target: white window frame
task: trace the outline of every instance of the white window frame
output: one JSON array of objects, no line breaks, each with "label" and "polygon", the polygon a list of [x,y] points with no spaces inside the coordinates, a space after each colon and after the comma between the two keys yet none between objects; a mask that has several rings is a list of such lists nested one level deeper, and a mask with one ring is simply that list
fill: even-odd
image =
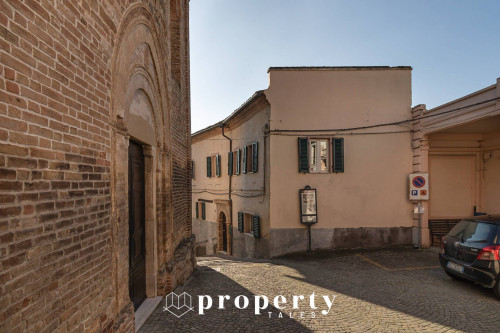
[{"label": "white window frame", "polygon": [[[309,172],[312,173],[330,173],[332,168],[331,163],[331,155],[330,151],[331,145],[331,140],[328,138],[309,138],[308,142],[309,162],[308,160],[309,168]],[[312,168],[312,163],[311,163],[313,156],[313,147],[312,149],[313,142],[326,142],[326,170],[321,170],[320,168],[316,170]],[[316,166],[320,166],[321,164],[321,154],[316,155]]]}]

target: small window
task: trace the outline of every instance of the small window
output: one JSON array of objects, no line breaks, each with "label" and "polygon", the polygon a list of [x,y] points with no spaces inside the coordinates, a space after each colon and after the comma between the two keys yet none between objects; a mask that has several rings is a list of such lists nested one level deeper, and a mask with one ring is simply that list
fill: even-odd
[{"label": "small window", "polygon": [[221,175],[221,156],[219,155],[215,155],[207,157],[207,177],[220,177]]},{"label": "small window", "polygon": [[252,233],[252,215],[247,213],[245,213],[244,216],[244,233]]},{"label": "small window", "polygon": [[242,161],[241,166],[243,175],[244,174],[246,174],[248,169],[247,168],[248,152],[247,154],[248,147],[246,146],[243,147],[242,157]]},{"label": "small window", "polygon": [[323,139],[309,138],[298,138],[298,152],[299,172],[308,173],[315,173],[344,172],[344,139],[342,138]]},{"label": "small window", "polygon": [[241,173],[241,149],[237,149],[234,155],[234,157],[235,161],[233,162],[236,166],[236,175],[240,175]]},{"label": "small window", "polygon": [[201,218],[201,219],[205,220],[206,216],[205,206],[205,202],[197,201],[195,207],[196,213],[196,217],[197,219]]},{"label": "small window", "polygon": [[229,176],[233,175],[233,165],[234,165],[233,161],[233,157],[234,153],[233,152],[229,152],[228,155],[228,174]]},{"label": "small window", "polygon": [[220,155],[216,155],[215,157],[216,173],[215,177],[220,177],[221,175],[221,157]]},{"label": "small window", "polygon": [[242,212],[238,212],[238,230],[240,233],[244,233],[252,235],[254,238],[259,239],[260,237],[260,217],[256,215],[254,215],[247,213]]},{"label": "small window", "polygon": [[207,177],[212,177],[212,160],[211,156],[207,156],[209,157],[206,157],[207,171]]},{"label": "small window", "polygon": [[329,157],[329,139],[309,139],[309,169],[311,173],[324,173],[329,172],[330,168]]}]

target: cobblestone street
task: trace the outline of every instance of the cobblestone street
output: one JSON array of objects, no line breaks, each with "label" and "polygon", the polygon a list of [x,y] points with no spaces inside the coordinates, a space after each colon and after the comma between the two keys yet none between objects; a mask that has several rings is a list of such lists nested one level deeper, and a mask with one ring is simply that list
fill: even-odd
[{"label": "cobblestone street", "polygon": [[[176,290],[177,295],[186,292],[192,296],[193,310],[178,318],[162,309],[166,301],[161,302],[139,332],[368,332],[500,332],[500,301],[496,300],[490,290],[472,284],[451,280],[438,266],[438,258],[435,250],[398,249],[390,250],[305,255],[273,260],[239,260],[235,258],[207,257],[198,259],[198,270],[189,282]],[[269,299],[269,306],[259,315],[254,314],[254,295],[266,295]],[[204,315],[198,315],[198,295],[211,295],[213,302],[211,309],[206,310]],[[280,311],[273,306],[273,300],[278,294],[286,297],[286,308],[281,310],[283,318],[279,317]],[[250,301],[248,307],[241,310],[235,307],[234,298],[239,295],[246,295]],[[321,295],[336,296],[328,314],[322,316],[321,311],[327,309]],[[299,309],[292,309],[292,295],[305,295],[304,299],[298,302]],[[224,303],[225,309],[218,309],[219,303],[217,295],[228,295],[232,297]],[[309,297],[314,291],[316,310],[310,308]]]}]

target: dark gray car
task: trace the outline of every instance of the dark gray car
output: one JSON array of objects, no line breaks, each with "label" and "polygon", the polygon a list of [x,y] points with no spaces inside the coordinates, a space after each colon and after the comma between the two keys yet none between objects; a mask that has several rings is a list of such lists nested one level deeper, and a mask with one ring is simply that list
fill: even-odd
[{"label": "dark gray car", "polygon": [[445,272],[451,277],[458,280],[468,280],[479,284],[488,288],[492,288],[496,297],[500,299],[500,216],[486,215],[482,216],[476,216],[462,220],[442,239],[440,256],[440,263]]}]

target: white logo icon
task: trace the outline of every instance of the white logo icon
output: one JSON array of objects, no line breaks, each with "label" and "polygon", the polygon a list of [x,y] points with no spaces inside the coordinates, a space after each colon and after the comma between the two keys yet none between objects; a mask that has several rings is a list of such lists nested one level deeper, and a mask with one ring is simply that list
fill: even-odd
[{"label": "white logo icon", "polygon": [[163,311],[167,311],[179,318],[188,312],[193,310],[191,300],[191,296],[185,292],[179,295],[173,292],[171,292],[166,296],[166,300],[165,307],[163,307]]}]

